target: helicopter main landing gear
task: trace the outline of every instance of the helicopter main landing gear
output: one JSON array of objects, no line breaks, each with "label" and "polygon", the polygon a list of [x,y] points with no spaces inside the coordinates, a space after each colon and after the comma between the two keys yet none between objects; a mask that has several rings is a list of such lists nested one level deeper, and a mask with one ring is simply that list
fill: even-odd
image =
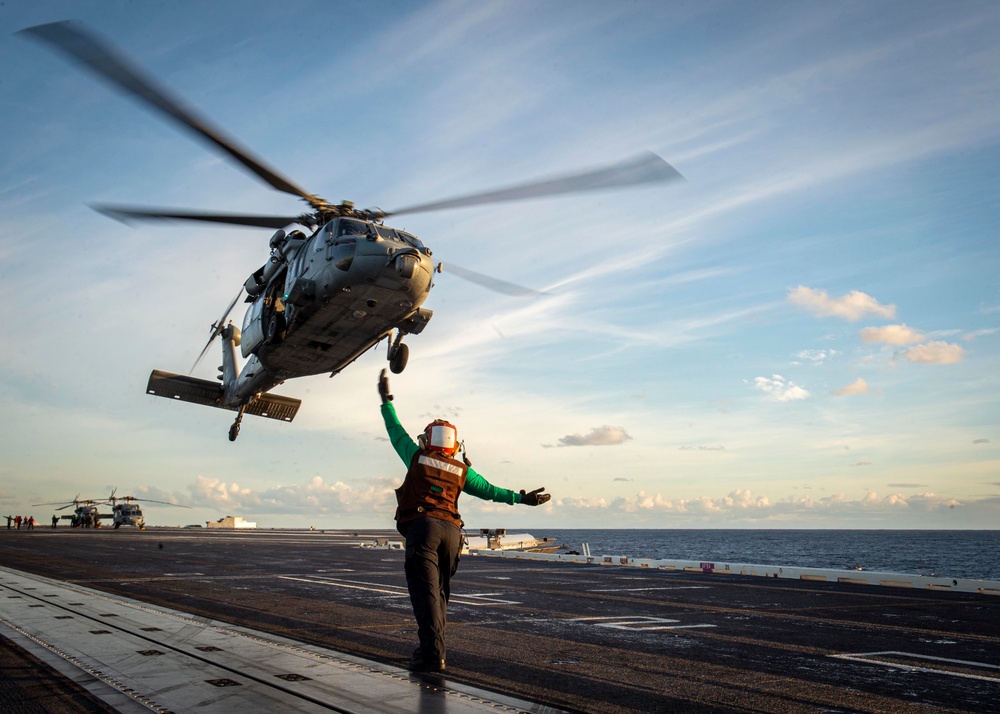
[{"label": "helicopter main landing gear", "polygon": [[234,442],[239,434],[241,421],[243,417],[246,407],[246,405],[240,405],[236,419],[229,431],[229,441]]},{"label": "helicopter main landing gear", "polygon": [[396,335],[394,339],[391,340],[389,345],[388,356],[391,372],[395,374],[401,374],[407,365],[409,352],[407,344],[402,343],[404,332],[400,330]]}]

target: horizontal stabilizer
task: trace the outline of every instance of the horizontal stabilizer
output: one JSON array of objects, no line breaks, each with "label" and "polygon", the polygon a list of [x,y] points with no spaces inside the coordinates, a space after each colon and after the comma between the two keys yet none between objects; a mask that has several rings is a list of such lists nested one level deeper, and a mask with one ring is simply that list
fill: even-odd
[{"label": "horizontal stabilizer", "polygon": [[[157,370],[152,370],[147,387],[147,394],[234,411],[239,411],[239,405],[226,405],[222,404],[223,390],[221,385],[215,382]],[[270,393],[263,393],[246,405],[245,414],[286,421],[292,421],[301,405],[301,400],[286,397]]]}]

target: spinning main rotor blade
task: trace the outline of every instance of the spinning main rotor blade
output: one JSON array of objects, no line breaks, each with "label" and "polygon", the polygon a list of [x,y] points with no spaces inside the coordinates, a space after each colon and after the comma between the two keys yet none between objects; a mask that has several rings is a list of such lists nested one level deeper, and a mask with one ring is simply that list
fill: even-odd
[{"label": "spinning main rotor blade", "polygon": [[406,207],[381,214],[386,217],[396,215],[511,201],[651,183],[675,180],[683,180],[683,176],[672,166],[656,154],[648,152],[636,158],[608,166],[587,171],[480,193],[472,194],[451,199]]},{"label": "spinning main rotor blade", "polygon": [[201,212],[167,209],[139,209],[122,206],[100,205],[91,205],[94,210],[124,223],[129,223],[130,219],[145,220],[183,220],[280,229],[295,223],[313,225],[315,221],[309,216],[301,216],[297,217],[235,214],[205,213]]},{"label": "spinning main rotor blade", "polygon": [[211,336],[203,349],[194,363],[189,373],[193,373],[204,357],[215,338],[225,329],[225,321],[228,316],[243,293],[242,286],[239,291],[227,308],[222,317],[214,324]]},{"label": "spinning main rotor blade", "polygon": [[140,498],[132,496],[126,496],[124,497],[118,497],[117,500],[128,502],[133,502],[154,503],[178,507],[191,508],[190,506],[181,505],[152,499]]},{"label": "spinning main rotor blade", "polygon": [[300,197],[318,211],[326,206],[327,202],[299,187],[269,167],[197,113],[143,72],[138,66],[118,52],[107,42],[101,39],[78,23],[63,21],[26,28],[19,32],[52,45],[108,81],[165,114],[222,150],[277,190]]},{"label": "spinning main rotor blade", "polygon": [[496,292],[517,297],[535,297],[549,294],[547,293],[511,283],[458,266],[453,263],[441,263],[440,269],[468,281]]},{"label": "spinning main rotor blade", "polygon": [[139,501],[145,503],[154,503],[166,505],[170,505],[176,507],[192,508],[188,506],[180,504],[175,504],[167,502],[150,499],[133,498],[130,499],[134,501]]}]

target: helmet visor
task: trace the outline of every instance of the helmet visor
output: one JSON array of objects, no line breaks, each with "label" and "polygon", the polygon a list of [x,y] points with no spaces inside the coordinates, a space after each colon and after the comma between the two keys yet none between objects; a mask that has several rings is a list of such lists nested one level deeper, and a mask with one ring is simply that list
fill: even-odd
[{"label": "helmet visor", "polygon": [[457,431],[454,426],[447,424],[433,424],[428,429],[428,447],[447,452],[454,452],[457,447]]}]

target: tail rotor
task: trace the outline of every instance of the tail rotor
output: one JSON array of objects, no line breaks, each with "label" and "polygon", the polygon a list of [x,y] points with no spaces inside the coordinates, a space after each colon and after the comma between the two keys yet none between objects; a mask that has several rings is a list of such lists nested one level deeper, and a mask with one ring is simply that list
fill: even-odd
[{"label": "tail rotor", "polygon": [[223,332],[226,326],[226,321],[230,313],[241,296],[243,292],[242,286],[239,291],[228,306],[220,319],[213,323],[211,335],[205,346],[194,363],[189,373],[190,375],[198,367],[214,340]]}]

